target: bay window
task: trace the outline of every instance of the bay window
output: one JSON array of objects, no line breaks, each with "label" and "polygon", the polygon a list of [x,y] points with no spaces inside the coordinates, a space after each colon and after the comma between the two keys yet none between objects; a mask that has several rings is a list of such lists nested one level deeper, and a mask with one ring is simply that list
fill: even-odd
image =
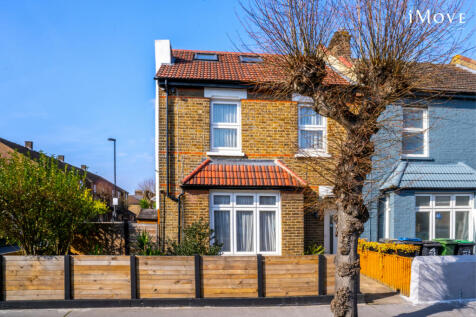
[{"label": "bay window", "polygon": [[428,156],[428,111],[424,108],[415,108],[403,107],[403,118],[402,141],[402,154],[406,157],[424,157]]},{"label": "bay window", "polygon": [[422,194],[416,196],[416,228],[415,226],[416,237],[425,240],[439,238],[461,239],[466,240],[470,238],[471,234],[470,217],[473,207],[473,196],[469,194]]},{"label": "bay window", "polygon": [[305,152],[316,153],[320,152],[325,153],[327,149],[326,148],[326,118],[316,113],[310,104],[300,104],[299,107],[298,121],[299,131],[299,149]]},{"label": "bay window", "polygon": [[222,251],[226,254],[255,254],[259,253],[266,254],[280,254],[280,217],[279,194],[272,192],[215,192],[211,194],[210,201],[210,211],[211,227],[214,231],[214,239],[223,245]]},{"label": "bay window", "polygon": [[239,102],[221,101],[212,101],[211,104],[210,124],[211,142],[211,151],[215,152],[228,151],[241,151],[241,125],[240,104]]}]

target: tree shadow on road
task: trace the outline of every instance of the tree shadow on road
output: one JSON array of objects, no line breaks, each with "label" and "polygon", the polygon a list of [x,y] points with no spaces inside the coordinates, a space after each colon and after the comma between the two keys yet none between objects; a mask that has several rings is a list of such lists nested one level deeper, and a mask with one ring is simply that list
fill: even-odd
[{"label": "tree shadow on road", "polygon": [[461,309],[467,307],[467,302],[456,302],[452,303],[438,303],[428,306],[425,307],[417,311],[395,315],[395,317],[411,317],[430,316],[434,314],[445,312],[450,312],[456,309]]}]

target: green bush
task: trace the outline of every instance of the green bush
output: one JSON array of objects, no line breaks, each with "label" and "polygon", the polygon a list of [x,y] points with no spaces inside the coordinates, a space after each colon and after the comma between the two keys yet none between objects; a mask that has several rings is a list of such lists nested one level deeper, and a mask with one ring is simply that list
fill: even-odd
[{"label": "green bush", "polygon": [[316,243],[313,243],[313,244],[307,247],[304,254],[307,255],[317,255],[324,254],[325,250],[323,246]]},{"label": "green bush", "polygon": [[59,255],[68,253],[72,242],[76,234],[87,226],[87,223],[107,211],[104,203],[94,199],[86,185],[86,173],[67,167],[60,169],[58,165],[58,161],[42,154],[39,159],[35,161],[14,151],[9,158],[0,158],[0,236],[6,239],[7,243],[19,245],[27,255]]},{"label": "green bush", "polygon": [[144,231],[142,231],[137,235],[135,247],[136,251],[135,253],[139,255],[144,255],[148,256],[155,255],[163,255],[163,254],[160,250],[158,244],[154,242],[151,236],[148,232]]},{"label": "green bush", "polygon": [[209,224],[202,219],[198,220],[200,221],[194,223],[189,227],[184,230],[183,240],[179,243],[174,242],[170,243],[167,254],[174,255],[188,256],[197,254],[202,255],[221,255],[221,250],[223,245],[214,241],[212,244],[213,238],[213,230],[210,229]]}]

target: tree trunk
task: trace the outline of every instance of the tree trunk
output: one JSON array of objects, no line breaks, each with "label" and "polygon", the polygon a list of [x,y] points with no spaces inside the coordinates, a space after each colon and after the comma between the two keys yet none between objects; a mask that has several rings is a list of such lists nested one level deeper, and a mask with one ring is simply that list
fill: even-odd
[{"label": "tree trunk", "polygon": [[357,243],[360,234],[352,230],[352,225],[356,220],[342,208],[338,208],[336,220],[338,241],[337,252],[335,260],[336,269],[335,278],[335,296],[331,308],[335,316],[347,316],[358,317],[357,302],[357,297],[359,290],[359,277],[360,267],[359,256],[357,252]]}]

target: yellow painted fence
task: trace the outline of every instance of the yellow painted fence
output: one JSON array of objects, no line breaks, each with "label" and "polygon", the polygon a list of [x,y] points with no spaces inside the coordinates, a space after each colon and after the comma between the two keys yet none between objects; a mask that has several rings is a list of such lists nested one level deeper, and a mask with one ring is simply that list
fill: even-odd
[{"label": "yellow painted fence", "polygon": [[360,256],[361,273],[388,286],[393,289],[400,291],[401,295],[410,296],[411,267],[413,259],[412,257],[406,257],[393,254],[387,254],[366,250],[359,250]]}]

